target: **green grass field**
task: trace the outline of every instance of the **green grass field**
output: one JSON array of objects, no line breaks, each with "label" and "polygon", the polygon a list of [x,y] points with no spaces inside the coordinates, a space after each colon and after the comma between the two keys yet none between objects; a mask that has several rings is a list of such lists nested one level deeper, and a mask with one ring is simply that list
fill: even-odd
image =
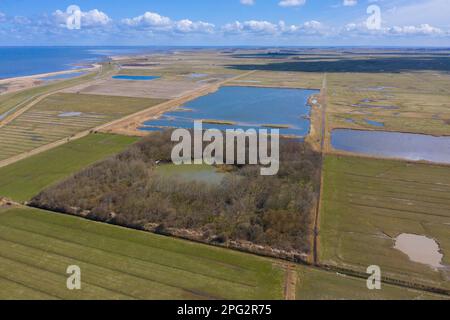
[{"label": "green grass field", "polygon": [[[0,214],[0,299],[214,299],[283,299],[284,271],[278,261],[238,252],[95,222],[71,216],[57,214],[30,208],[2,207]],[[298,265],[296,295],[298,300],[325,299],[445,299],[448,297],[384,284],[381,291],[370,291],[366,288],[365,280]],[[66,270],[69,265],[78,265],[81,269],[82,291],[71,291],[66,288]]]},{"label": "green grass field", "polygon": [[58,93],[48,97],[0,129],[0,161],[39,147],[71,136],[77,133],[94,128],[100,125],[161,103],[164,100],[136,98],[64,93]]},{"label": "green grass field", "polygon": [[369,265],[380,265],[384,276],[436,287],[450,288],[449,270],[435,271],[429,266],[413,262],[403,253],[393,248],[395,237],[402,233],[424,235],[437,241],[444,256],[443,263],[448,266],[450,262],[450,172],[449,167],[392,161],[349,157],[327,156],[325,160],[324,173],[324,189],[321,214],[320,235],[320,259],[322,263],[341,266],[364,272]]},{"label": "green grass field", "polygon": [[[6,94],[0,96],[0,115],[6,112],[14,110],[15,111],[19,109],[27,103],[32,101],[36,98],[44,94],[57,90],[59,90],[82,83],[93,79],[101,73],[95,72],[83,76],[72,79],[61,81],[56,82],[41,86]],[[111,71],[109,67],[107,71]]]},{"label": "green grass field", "polygon": [[318,269],[298,266],[298,275],[296,295],[298,300],[394,300],[417,300],[450,299],[447,297],[430,293],[386,284],[382,284],[381,290],[367,290],[366,280],[332,272],[329,272]]},{"label": "green grass field", "polygon": [[[155,235],[147,233],[94,222],[70,216],[56,214],[29,208],[0,209],[0,295],[0,299],[180,299],[283,299],[283,270],[275,265],[272,260],[228,250]],[[66,270],[69,265],[78,265],[81,269],[82,291],[71,291],[66,288]]]},{"label": "green grass field", "polygon": [[78,140],[72,141],[66,144],[7,166],[0,169],[0,196],[4,196],[12,199],[16,201],[24,201],[28,200],[45,188],[54,183],[76,172],[89,165],[106,157],[121,151],[126,147],[137,140],[137,138],[116,135],[102,134],[92,134]]}]

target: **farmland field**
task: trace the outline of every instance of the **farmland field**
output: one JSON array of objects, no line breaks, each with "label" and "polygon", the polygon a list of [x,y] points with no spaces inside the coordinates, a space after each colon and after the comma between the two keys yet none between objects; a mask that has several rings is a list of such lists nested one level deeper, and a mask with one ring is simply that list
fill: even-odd
[{"label": "farmland field", "polygon": [[39,147],[71,136],[79,132],[90,129],[113,120],[160,103],[163,100],[87,95],[58,93],[48,97],[6,125],[0,128],[0,161]]},{"label": "farmland field", "polygon": [[78,140],[72,141],[66,144],[20,161],[0,169],[0,196],[4,196],[12,199],[16,201],[25,201],[30,199],[46,187],[80,170],[86,166],[103,159],[108,156],[121,151],[127,146],[138,139],[130,137],[106,134],[92,134]]},{"label": "farmland field", "polygon": [[[218,248],[202,245],[94,222],[70,216],[60,215],[34,209],[22,208],[0,209],[0,281],[2,289],[0,295],[2,299],[28,298],[33,299],[49,298],[62,299],[283,299],[283,270],[274,264],[272,260]],[[70,265],[79,265],[82,273],[82,290],[77,292],[66,290],[66,268]]]},{"label": "farmland field", "polygon": [[418,300],[449,299],[440,295],[386,284],[382,284],[381,290],[368,290],[366,284],[366,280],[345,275],[333,272],[329,272],[314,268],[298,266],[298,277],[296,289],[296,298],[299,300],[334,300],[338,299],[353,300],[384,300],[388,299],[395,300]]},{"label": "farmland field", "polygon": [[[285,270],[279,262],[275,260],[137,231],[30,208],[0,208],[0,299],[235,299],[283,299]],[[321,299],[442,299],[446,297],[419,291],[384,284],[381,291],[368,291],[364,280],[304,266],[297,266],[296,298],[300,300]],[[82,291],[70,291],[66,289],[66,268],[70,265],[78,265],[81,269]]]},{"label": "farmland field", "polygon": [[[385,73],[377,74],[354,73],[344,74],[328,74],[328,115],[330,128],[379,129],[394,131],[431,134],[436,135],[450,135],[450,75],[446,73],[428,72],[406,73],[394,74]],[[382,128],[371,125],[370,121],[381,122]]]},{"label": "farmland field", "polygon": [[58,90],[91,80],[95,78],[95,76],[101,75],[112,70],[110,67],[104,67],[100,73],[96,72],[92,73],[73,79],[62,81],[57,82],[46,85],[36,87],[21,91],[4,94],[0,96],[0,115],[10,111],[16,111],[26,104],[39,96],[53,91]]},{"label": "farmland field", "polygon": [[243,77],[238,80],[230,82],[226,85],[235,86],[239,85],[244,86],[258,86],[281,87],[312,89],[316,89],[321,88],[322,84],[323,74],[319,73],[311,73],[289,72],[265,71],[258,71],[247,76]]},{"label": "farmland field", "polygon": [[[370,265],[380,265],[384,276],[436,287],[450,288],[448,264],[450,264],[450,184],[450,171],[448,167],[405,162],[347,157],[329,156],[325,158],[324,175],[324,189],[321,214],[320,247],[320,259],[322,263],[363,271]],[[393,248],[395,238],[402,233],[422,235],[435,240],[444,256],[442,263],[447,266],[437,271],[426,265],[410,261],[407,255]]]}]

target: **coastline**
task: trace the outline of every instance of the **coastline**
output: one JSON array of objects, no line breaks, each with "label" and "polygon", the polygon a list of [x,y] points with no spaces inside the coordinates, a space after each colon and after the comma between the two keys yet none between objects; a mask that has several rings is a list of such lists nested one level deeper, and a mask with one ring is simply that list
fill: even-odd
[{"label": "coastline", "polygon": [[[150,52],[146,53],[140,52],[133,53],[128,53],[108,55],[103,56],[98,59],[95,62],[83,63],[83,61],[74,62],[70,65],[74,68],[69,69],[33,74],[4,78],[0,78],[0,95],[18,91],[21,90],[30,88],[41,84],[46,81],[43,78],[68,74],[82,72],[92,72],[98,70],[101,66],[101,64],[107,61],[111,61],[118,62],[126,60],[147,57],[153,53]],[[9,85],[2,92],[1,89],[1,85]]]},{"label": "coastline", "polygon": [[0,79],[0,95],[3,95],[39,86],[46,83],[59,80],[46,80],[43,78],[49,77],[69,74],[82,72],[87,73],[96,71],[101,68],[101,64],[95,63],[86,68],[72,69],[66,70],[53,72],[37,74],[24,76]]},{"label": "coastline", "polygon": [[[48,66],[47,70],[35,70],[35,68],[29,67],[28,70],[20,74],[13,75],[6,69],[4,74],[0,64],[0,84],[7,82],[28,79],[34,79],[48,76],[52,76],[77,72],[84,71],[102,63],[109,61],[113,61],[134,58],[141,56],[147,56],[152,53],[148,48],[142,47],[126,47],[120,48],[112,47],[61,47],[57,46],[53,47],[41,47],[39,46],[27,48],[19,47],[4,47],[0,46],[0,50],[5,49],[6,51],[4,61],[11,64],[20,63],[21,60],[16,61],[14,58],[14,53],[8,52],[8,49],[18,49],[20,54],[20,49],[30,55],[29,50],[45,48],[52,48],[56,50],[60,50],[66,48],[73,54],[67,57],[69,58]],[[36,67],[40,62],[38,58],[37,62],[33,57],[29,57]],[[50,58],[54,56],[58,58],[65,55],[59,51],[59,55],[50,55]],[[74,55],[73,50],[78,50]],[[0,51],[1,56],[3,51]]]},{"label": "coastline", "polygon": [[88,67],[74,69],[70,69],[59,71],[45,73],[35,74],[23,76],[14,77],[6,78],[0,78],[0,84],[5,83],[12,81],[21,80],[32,79],[37,80],[42,78],[60,75],[67,74],[82,72],[88,72],[93,71],[101,67],[101,63],[93,63]]}]

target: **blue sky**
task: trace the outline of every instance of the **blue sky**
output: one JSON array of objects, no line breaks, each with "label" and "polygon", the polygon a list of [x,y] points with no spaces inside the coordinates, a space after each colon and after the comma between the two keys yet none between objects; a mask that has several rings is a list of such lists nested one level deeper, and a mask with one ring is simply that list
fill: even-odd
[{"label": "blue sky", "polygon": [[[450,46],[450,0],[163,0],[0,0],[0,45],[385,45]],[[66,21],[72,17],[66,11],[71,4],[79,7],[80,29],[69,29]],[[366,12],[368,7],[376,5],[380,11],[380,24],[375,28],[368,28],[367,19],[372,15]]]}]

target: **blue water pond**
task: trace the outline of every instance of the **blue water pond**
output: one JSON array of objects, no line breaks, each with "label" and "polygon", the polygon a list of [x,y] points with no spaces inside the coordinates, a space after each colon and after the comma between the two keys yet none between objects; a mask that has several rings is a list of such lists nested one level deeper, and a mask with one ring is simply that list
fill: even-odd
[{"label": "blue water pond", "polygon": [[316,90],[293,89],[277,88],[266,88],[231,86],[221,88],[215,92],[192,101],[184,105],[182,109],[166,113],[161,118],[145,122],[141,130],[153,131],[157,128],[181,128],[192,129],[194,120],[215,120],[226,121],[233,124],[202,123],[204,129],[214,128],[222,130],[227,129],[259,129],[264,128],[268,125],[286,126],[289,128],[281,128],[279,133],[287,135],[304,136],[308,135],[310,127],[310,107],[307,100],[311,95],[320,92]]},{"label": "blue water pond", "polygon": [[161,78],[158,76],[140,76],[122,75],[117,75],[112,77],[113,79],[122,80],[141,81],[149,81]]}]

